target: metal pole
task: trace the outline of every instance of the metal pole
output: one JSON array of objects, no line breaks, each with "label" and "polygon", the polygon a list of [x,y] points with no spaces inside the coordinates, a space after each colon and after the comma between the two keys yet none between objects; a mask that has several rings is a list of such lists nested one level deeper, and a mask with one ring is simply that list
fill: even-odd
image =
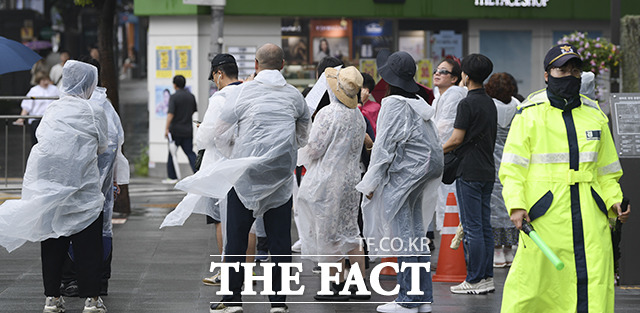
[{"label": "metal pole", "polygon": [[8,123],[8,119],[5,119],[5,162],[4,166],[5,170],[5,187],[8,187],[8,130],[9,132]]},{"label": "metal pole", "polygon": [[212,5],[211,8],[211,13],[212,19],[211,26],[212,28],[210,44],[209,60],[212,60],[215,55],[222,53],[223,39],[224,12],[224,5]]},{"label": "metal pole", "polygon": [[[614,45],[619,46],[620,44],[620,29],[621,9],[620,0],[611,0],[610,5],[610,21],[611,41]],[[620,92],[620,65],[615,66],[611,69],[610,80],[610,93],[616,93]]]}]

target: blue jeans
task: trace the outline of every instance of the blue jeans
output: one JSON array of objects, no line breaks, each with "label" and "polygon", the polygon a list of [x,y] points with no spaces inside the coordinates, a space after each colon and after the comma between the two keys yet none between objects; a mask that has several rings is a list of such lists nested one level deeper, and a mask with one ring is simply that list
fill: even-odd
[{"label": "blue jeans", "polygon": [[[411,269],[407,268],[402,272],[398,272],[397,277],[397,282],[400,288],[398,295],[395,301],[400,302],[402,307],[413,308],[418,307],[426,302],[431,302],[433,301],[431,272],[424,268],[420,268],[420,284],[419,282],[420,290],[425,294],[421,295],[410,295],[406,294],[411,290]],[[425,256],[397,257],[398,261],[399,269],[401,269],[402,263],[422,263],[427,264],[430,260],[430,256],[424,255]],[[416,302],[414,303],[408,303],[410,302]]]},{"label": "blue jeans", "polygon": [[[177,146],[181,147],[184,152],[187,156],[191,167],[193,172],[196,173],[195,167],[196,155],[193,151],[193,137],[172,137],[176,145]],[[172,157],[170,152],[168,156],[167,168],[168,178],[173,179],[177,179]]]},{"label": "blue jeans", "polygon": [[466,281],[470,283],[476,283],[485,278],[493,277],[493,252],[494,244],[491,223],[491,211],[490,202],[494,181],[466,181],[459,177],[456,181],[456,189],[458,197],[458,204],[460,211],[460,217],[464,232],[464,237],[463,241],[467,270],[467,274]]}]

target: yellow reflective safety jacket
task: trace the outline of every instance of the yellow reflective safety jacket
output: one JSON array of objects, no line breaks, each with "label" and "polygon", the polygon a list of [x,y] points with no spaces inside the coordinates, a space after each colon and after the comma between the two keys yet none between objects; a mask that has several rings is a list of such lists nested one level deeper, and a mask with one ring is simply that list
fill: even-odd
[{"label": "yellow reflective safety jacket", "polygon": [[618,181],[623,174],[608,125],[608,120],[595,101],[584,96],[580,97],[581,104],[569,110],[564,111],[551,105],[545,89],[532,94],[521,104],[513,121],[506,143],[499,173],[499,177],[504,187],[503,194],[507,210],[526,209],[532,220],[531,224],[546,243],[565,264],[565,268],[559,272],[529,237],[521,233],[518,250],[505,283],[501,312],[614,312],[614,294],[612,246],[608,218],[617,216],[611,208],[613,204],[622,200],[622,193]]}]

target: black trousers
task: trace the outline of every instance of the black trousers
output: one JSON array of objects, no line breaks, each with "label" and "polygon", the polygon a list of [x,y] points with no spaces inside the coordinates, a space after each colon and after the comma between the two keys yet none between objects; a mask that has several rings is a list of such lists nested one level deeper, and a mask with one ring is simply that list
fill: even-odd
[{"label": "black trousers", "polygon": [[[268,248],[271,254],[271,261],[275,263],[273,270],[273,291],[277,292],[281,290],[281,269],[278,263],[285,262],[291,262],[291,218],[292,198],[280,207],[269,209],[264,215],[264,224],[268,239]],[[252,212],[243,205],[233,188],[228,194],[227,215],[225,262],[231,263],[240,262],[245,262],[245,257],[248,241],[248,234],[255,219]],[[222,302],[227,306],[241,305],[241,292],[244,281],[244,268],[240,266],[239,271],[230,270],[229,279],[229,286],[234,295],[223,296]],[[269,299],[272,303],[272,307],[285,306],[286,296],[282,295],[269,295]]]},{"label": "black trousers", "polygon": [[41,252],[43,279],[45,292],[45,296],[60,297],[60,287],[65,259],[68,253],[70,241],[73,241],[74,249],[74,255],[78,281],[79,295],[82,298],[99,296],[101,284],[103,251],[102,233],[103,219],[103,215],[101,212],[99,216],[92,224],[80,232],[67,237],[52,238],[41,242]]}]

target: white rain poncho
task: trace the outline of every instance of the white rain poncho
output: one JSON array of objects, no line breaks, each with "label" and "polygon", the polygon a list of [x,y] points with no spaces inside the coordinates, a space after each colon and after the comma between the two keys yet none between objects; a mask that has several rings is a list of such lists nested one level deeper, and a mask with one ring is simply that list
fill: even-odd
[{"label": "white rain poncho", "polygon": [[358,216],[360,193],[354,188],[361,178],[360,159],[366,128],[366,124],[360,110],[347,107],[332,97],[332,102],[317,114],[312,126],[308,144],[299,151],[298,165],[303,165],[307,170],[299,188],[296,208],[300,225],[303,257],[319,262],[333,262],[341,260],[343,255],[361,246],[361,241],[359,237]]},{"label": "white rain poncho", "polygon": [[220,109],[220,113],[213,122],[214,134],[214,141],[226,141],[230,138],[235,138],[231,149],[230,158],[219,160],[206,169],[201,169],[195,174],[177,183],[176,188],[212,198],[225,198],[233,186],[241,202],[257,216],[261,216],[269,209],[283,205],[291,198],[293,179],[292,175],[296,164],[298,148],[307,144],[310,117],[308,108],[299,90],[288,84],[280,72],[276,70],[261,70],[253,81],[243,83],[236,89],[237,95],[229,98]]},{"label": "white rain poncho", "polygon": [[64,75],[61,91],[62,97],[49,105],[36,132],[38,143],[33,147],[29,156],[23,182],[22,200],[9,200],[0,206],[0,244],[10,252],[28,241],[39,241],[71,235],[80,232],[97,219],[103,208],[104,200],[101,190],[102,184],[98,167],[98,154],[104,153],[107,148],[107,119],[101,107],[88,100],[97,84],[97,70],[94,66],[81,62],[67,61],[63,69]]},{"label": "white rain poncho", "polygon": [[383,99],[378,121],[378,131],[372,152],[369,169],[356,188],[365,195],[373,193],[372,200],[363,199],[362,208],[364,220],[364,235],[367,241],[370,255],[421,255],[429,252],[425,237],[426,229],[432,218],[437,200],[437,188],[441,180],[443,165],[443,154],[436,128],[432,120],[435,110],[422,99],[410,99],[398,96],[389,96]]},{"label": "white rain poncho", "polygon": [[510,103],[506,104],[501,101],[494,98],[493,100],[496,106],[497,112],[497,123],[498,123],[494,153],[496,176],[491,197],[491,224],[493,228],[515,228],[515,225],[511,221],[502,196],[503,185],[500,182],[497,174],[499,170],[505,144],[511,123],[515,115],[517,107],[521,103],[512,96]]},{"label": "white rain poncho", "polygon": [[[207,179],[204,184],[218,185],[218,177],[205,177],[210,171],[214,170],[217,163],[228,158],[230,155],[234,140],[235,132],[228,132],[221,136],[216,132],[215,127],[222,110],[228,98],[236,97],[239,85],[229,85],[216,92],[210,97],[208,106],[201,124],[197,130],[195,140],[199,149],[205,149],[205,151],[199,171],[192,176],[198,179]],[[221,206],[225,206],[226,200],[221,200],[205,196],[191,185],[187,185],[187,187],[180,187],[188,193],[173,211],[167,215],[160,227],[161,228],[169,226],[181,226],[191,214],[195,213],[207,215],[219,221],[222,221],[221,213]],[[191,177],[184,180],[192,179]]]},{"label": "white rain poncho", "polygon": [[118,184],[128,184],[130,175],[128,162],[122,153],[122,146],[124,142],[124,131],[119,116],[108,99],[106,93],[106,88],[102,87],[96,87],[90,99],[90,101],[99,106],[104,110],[108,123],[108,149],[103,153],[98,156],[98,164],[102,185],[101,189],[105,199],[103,210],[103,236],[112,237],[112,224],[113,208],[115,200],[113,189],[113,184],[114,180]]},{"label": "white rain poncho", "polygon": [[[457,112],[458,103],[467,96],[467,89],[457,86],[450,86],[443,94],[439,94],[433,101],[433,106],[436,111],[433,120],[436,126],[442,146],[451,136],[454,129],[454,124]],[[436,221],[435,225],[437,230],[441,231],[443,225],[446,206],[446,201],[449,193],[457,194],[455,184],[448,184],[440,183],[438,190],[438,204],[436,208]]]}]

